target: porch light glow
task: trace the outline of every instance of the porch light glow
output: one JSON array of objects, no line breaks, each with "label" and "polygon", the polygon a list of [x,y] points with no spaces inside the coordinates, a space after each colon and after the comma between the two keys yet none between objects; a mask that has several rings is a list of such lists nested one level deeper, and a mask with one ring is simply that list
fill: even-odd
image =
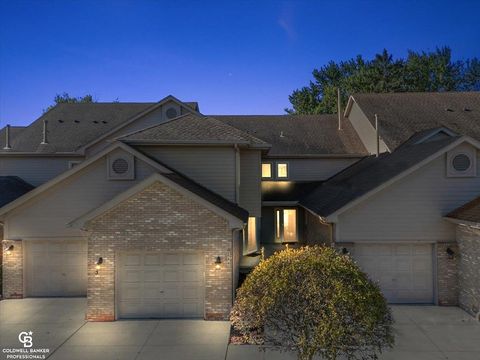
[{"label": "porch light glow", "polygon": [[14,248],[14,245],[9,245],[11,246],[6,247],[4,250],[6,254],[6,255],[10,255]]},{"label": "porch light glow", "polygon": [[103,264],[103,257],[99,257],[96,263],[96,267],[94,268],[96,268],[95,275],[98,275],[99,271],[101,267],[101,264]]},{"label": "porch light glow", "polygon": [[220,256],[217,256],[215,262],[215,268],[218,270],[222,267],[220,266],[222,262]]}]

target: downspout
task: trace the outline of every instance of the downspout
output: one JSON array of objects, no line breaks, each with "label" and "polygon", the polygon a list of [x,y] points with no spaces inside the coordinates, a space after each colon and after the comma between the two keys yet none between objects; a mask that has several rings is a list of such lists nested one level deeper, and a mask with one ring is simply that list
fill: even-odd
[{"label": "downspout", "polygon": [[240,152],[239,148],[237,144],[234,145],[235,155],[235,199],[237,204],[239,204],[240,200]]},{"label": "downspout", "polygon": [[380,143],[379,126],[378,116],[379,115],[375,114],[375,122],[376,140],[376,157],[379,157],[380,149]]}]

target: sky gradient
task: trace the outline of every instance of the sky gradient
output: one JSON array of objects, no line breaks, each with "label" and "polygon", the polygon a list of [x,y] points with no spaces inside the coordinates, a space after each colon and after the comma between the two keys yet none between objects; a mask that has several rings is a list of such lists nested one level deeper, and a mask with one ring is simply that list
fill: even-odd
[{"label": "sky gradient", "polygon": [[128,1],[86,0],[80,1],[56,0],[46,1],[0,0],[0,128],[7,124],[26,125],[39,117],[57,93],[67,92],[74,97],[91,93],[98,101],[107,102],[116,100],[128,102],[158,101],[169,93],[185,101],[198,101],[204,114],[282,114],[288,105],[288,94],[312,80],[311,72],[331,60],[345,60],[360,54],[367,58],[386,48],[395,56],[405,56],[408,49],[429,51],[444,45],[451,46],[455,60],[480,56],[480,1],[304,1],[156,1],[146,0]]}]

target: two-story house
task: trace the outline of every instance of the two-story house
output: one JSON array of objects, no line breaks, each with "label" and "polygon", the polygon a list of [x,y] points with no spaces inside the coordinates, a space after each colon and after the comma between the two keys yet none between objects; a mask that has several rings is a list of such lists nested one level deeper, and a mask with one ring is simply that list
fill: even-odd
[{"label": "two-story house", "polygon": [[391,303],[458,304],[472,312],[479,311],[479,280],[480,237],[476,230],[475,199],[480,193],[480,179],[477,168],[480,134],[480,93],[474,93],[352,95],[343,116],[331,115],[238,116],[201,114],[197,103],[182,102],[170,95],[156,103],[102,103],[57,105],[27,127],[4,127],[0,132],[0,202],[0,221],[3,227],[3,297],[8,298],[48,296],[88,296],[87,319],[101,321],[128,318],[172,317],[227,318],[241,274],[248,272],[259,262],[262,247],[266,256],[288,244],[292,246],[319,244],[334,246],[354,259],[380,286]]}]

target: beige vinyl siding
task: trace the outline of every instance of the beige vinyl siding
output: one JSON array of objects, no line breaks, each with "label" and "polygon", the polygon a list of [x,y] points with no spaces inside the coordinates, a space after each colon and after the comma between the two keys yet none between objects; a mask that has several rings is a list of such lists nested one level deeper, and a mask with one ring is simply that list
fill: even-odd
[{"label": "beige vinyl siding", "polygon": [[99,206],[147,177],[155,170],[140,160],[135,159],[136,167],[136,176],[134,181],[107,181],[106,157],[103,157],[71,177],[45,192],[32,201],[17,209],[8,216],[5,222],[5,237],[9,239],[31,239],[46,238],[50,239],[57,238],[77,237],[85,235],[80,230],[67,227],[68,223],[91,210]]},{"label": "beige vinyl siding", "polygon": [[0,157],[0,176],[17,176],[29,183],[35,186],[38,186],[68,170],[70,161],[80,161],[84,159],[77,157],[23,157],[13,156],[11,157]]},{"label": "beige vinyl siding", "polygon": [[261,151],[247,150],[245,151],[241,151],[240,156],[240,200],[239,205],[250,212],[250,216],[260,217],[261,215],[261,159]]},{"label": "beige vinyl siding", "polygon": [[359,160],[359,158],[310,158],[312,159],[305,158],[303,159],[263,159],[263,162],[269,162],[273,164],[272,170],[274,178],[275,179],[277,167],[276,166],[277,163],[288,163],[288,181],[321,181],[329,178]]},{"label": "beige vinyl siding", "polygon": [[[358,104],[354,102],[350,111],[348,118],[364,145],[371,154],[376,153],[376,132],[374,127],[358,105]],[[380,144],[380,152],[384,152],[388,150],[384,142],[381,139]],[[379,119],[380,127],[381,129],[381,114],[379,114]]]},{"label": "beige vinyl siding", "polygon": [[447,213],[476,197],[480,192],[480,177],[466,178],[452,178],[446,177],[446,154],[390,186],[342,214],[339,215],[338,224],[338,240],[343,241],[444,241],[453,241],[455,237],[455,226],[442,218]]},{"label": "beige vinyl siding", "polygon": [[235,202],[235,152],[233,147],[197,146],[143,146],[138,148],[143,152],[172,168],[189,177],[195,181],[233,202]]}]

